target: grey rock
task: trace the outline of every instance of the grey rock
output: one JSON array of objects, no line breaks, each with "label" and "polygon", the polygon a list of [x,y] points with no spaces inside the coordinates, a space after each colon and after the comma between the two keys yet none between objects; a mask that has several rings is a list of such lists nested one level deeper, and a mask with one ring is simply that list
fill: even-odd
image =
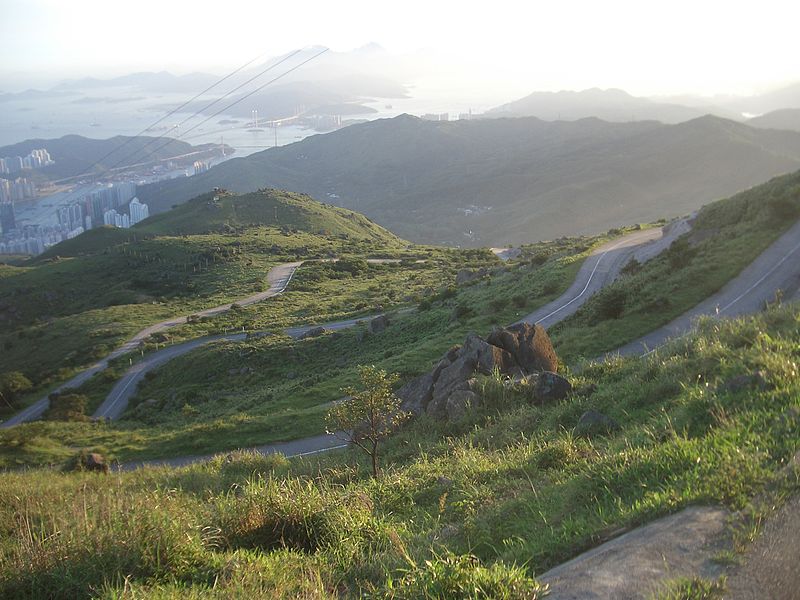
[{"label": "grey rock", "polygon": [[434,385],[433,397],[427,408],[426,412],[435,418],[444,419],[447,415],[446,404],[447,400],[451,393],[457,389],[468,389],[467,381],[471,378],[475,370],[476,364],[473,360],[468,357],[460,357],[449,366],[442,370]]},{"label": "grey rock", "polygon": [[409,381],[396,392],[396,396],[401,399],[401,410],[412,413],[413,415],[418,416],[424,412],[428,406],[433,396],[434,378],[430,372]]},{"label": "grey rock", "polygon": [[550,402],[566,398],[572,392],[572,386],[567,379],[553,372],[545,371],[538,375],[536,382],[533,388],[533,401],[539,403]]},{"label": "grey rock", "polygon": [[475,393],[467,389],[457,389],[450,394],[445,404],[445,410],[449,421],[456,421],[462,418],[467,412],[471,408],[477,405],[478,397]]},{"label": "grey rock", "polygon": [[517,364],[512,355],[507,351],[497,346],[490,344],[474,333],[470,333],[467,337],[464,344],[461,349],[460,353],[461,357],[466,357],[475,362],[477,371],[483,374],[487,375],[491,374],[496,366],[503,373],[507,374],[515,370]]},{"label": "grey rock", "polygon": [[596,435],[603,435],[619,429],[619,423],[614,419],[598,411],[589,409],[581,416],[574,430],[575,434],[580,436],[589,437]]}]

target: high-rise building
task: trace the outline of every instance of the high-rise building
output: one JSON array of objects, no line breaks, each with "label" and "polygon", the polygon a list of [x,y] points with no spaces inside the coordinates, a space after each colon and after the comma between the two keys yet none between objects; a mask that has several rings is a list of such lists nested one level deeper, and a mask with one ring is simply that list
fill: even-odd
[{"label": "high-rise building", "polygon": [[14,207],[13,202],[7,201],[9,202],[0,202],[0,228],[2,228],[2,232],[5,234],[15,229],[16,225]]},{"label": "high-rise building", "polygon": [[149,206],[140,202],[135,196],[129,206],[130,220],[130,224],[133,225],[145,219],[149,216]]}]

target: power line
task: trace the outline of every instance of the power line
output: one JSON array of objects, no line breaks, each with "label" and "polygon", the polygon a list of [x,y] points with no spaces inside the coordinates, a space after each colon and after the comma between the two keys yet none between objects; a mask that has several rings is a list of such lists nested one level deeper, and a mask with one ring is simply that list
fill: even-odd
[{"label": "power line", "polygon": [[[328,47],[324,49],[272,79],[237,99],[198,123],[188,129],[182,134],[175,138],[168,139],[165,143],[149,152],[145,158],[153,154],[175,140],[179,140],[187,134],[222,113],[227,111],[244,100],[306,64],[314,60],[329,50]],[[115,165],[111,170],[118,165]]]},{"label": "power line", "polygon": [[[232,89],[222,96],[216,99],[187,117],[175,127],[179,128],[199,115],[203,113],[216,104],[276,67],[297,55],[303,49],[297,49],[271,65],[236,87]],[[146,148],[167,136],[167,132],[151,139],[140,148],[116,162],[109,170],[112,170],[137,154],[137,153],[144,152]],[[167,117],[183,108],[195,99],[186,102],[161,119],[162,120]]]},{"label": "power line", "polygon": [[[97,166],[101,165],[103,161],[121,150],[135,139],[144,135],[154,127],[174,114],[180,111],[190,104],[216,87],[240,72],[266,54],[267,53],[261,53],[218,80],[193,97],[177,107],[171,110],[162,116],[135,135],[127,137],[120,145],[110,151],[102,157],[94,162],[88,167],[76,175],[58,181],[65,181],[78,178],[88,173]],[[242,86],[239,86],[227,94],[223,95],[219,100],[223,99]],[[117,162],[112,169],[121,164]],[[292,53],[293,57],[299,50]],[[281,61],[271,66],[277,66]],[[268,69],[260,74],[264,74]],[[155,139],[160,139],[163,135]],[[129,155],[125,160],[133,155]],[[253,80],[252,77],[248,82]]]}]

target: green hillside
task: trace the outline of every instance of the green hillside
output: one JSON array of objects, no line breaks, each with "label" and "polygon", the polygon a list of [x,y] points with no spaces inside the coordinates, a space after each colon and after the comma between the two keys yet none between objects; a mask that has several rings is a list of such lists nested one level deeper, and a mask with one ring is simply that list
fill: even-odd
[{"label": "green hillside", "polygon": [[19,369],[40,387],[64,379],[69,373],[108,353],[123,340],[151,323],[229,302],[267,289],[267,274],[272,266],[284,262],[321,257],[383,255],[405,250],[407,243],[351,211],[326,206],[306,196],[271,190],[240,196],[224,193],[208,193],[180,207],[176,212],[158,215],[129,230],[101,227],[64,242],[20,266],[0,265],[0,346],[0,373]]},{"label": "green hillside", "polygon": [[[633,527],[692,505],[723,506],[733,511],[729,543],[709,551],[722,566],[734,564],[774,507],[796,491],[800,384],[793,367],[800,341],[800,313],[796,307],[769,311],[753,319],[704,323],[698,333],[646,360],[634,358],[590,366],[572,379],[578,391],[562,401],[541,405],[531,404],[529,387],[489,377],[480,379],[480,404],[455,423],[422,419],[409,425],[385,445],[382,478],[371,479],[365,457],[356,449],[299,459],[235,452],[186,468],[152,468],[109,475],[44,468],[0,474],[0,596],[11,598],[396,598],[498,598],[530,600],[542,597],[536,579],[546,570]],[[588,410],[600,411],[614,420],[607,430],[576,430],[578,419]],[[1,436],[3,446],[20,452],[36,447],[40,440],[9,431]],[[730,384],[743,378],[754,383],[745,387]]]},{"label": "green hillside", "polygon": [[274,227],[357,241],[367,240],[396,246],[398,238],[385,229],[376,225],[363,216],[352,211],[317,202],[306,195],[270,189],[255,193],[240,195],[213,192],[198,197],[167,212],[152,217],[136,225],[132,231],[161,235],[188,235],[206,233],[225,233],[258,227]]},{"label": "green hillside", "polygon": [[156,213],[217,185],[245,193],[265,186],[305,192],[360,212],[404,238],[417,242],[463,246],[502,246],[558,237],[595,234],[613,227],[685,215],[708,203],[800,167],[800,133],[755,128],[709,115],[673,126],[651,121],[609,123],[595,118],[549,122],[530,117],[432,122],[405,115],[353,126],[225,162],[198,176],[144,186],[138,194]]}]

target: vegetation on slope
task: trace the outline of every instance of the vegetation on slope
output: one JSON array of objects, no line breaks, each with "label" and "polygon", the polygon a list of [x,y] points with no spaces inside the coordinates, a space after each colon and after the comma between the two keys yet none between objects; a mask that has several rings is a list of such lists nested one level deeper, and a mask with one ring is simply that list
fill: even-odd
[{"label": "vegetation on slope", "polygon": [[271,190],[240,196],[209,193],[181,207],[176,214],[158,215],[127,231],[109,228],[95,229],[54,247],[50,252],[22,266],[0,265],[0,345],[3,349],[0,372],[21,370],[41,389],[67,378],[72,372],[109,353],[124,340],[146,326],[173,316],[185,315],[266,290],[269,269],[281,262],[332,256],[403,254],[406,243],[354,213],[320,204],[305,196]]},{"label": "vegetation on slope", "polygon": [[603,352],[613,350],[667,323],[719,290],[749,264],[800,217],[800,171],[770,181],[729,198],[705,206],[694,220],[691,233],[677,240],[667,252],[643,265],[630,264],[623,277],[594,296],[574,315],[551,328],[550,333],[559,352],[570,363],[581,357],[594,358]]},{"label": "vegetation on slope", "polygon": [[[41,422],[15,427],[14,438],[28,441],[19,447],[14,440],[0,445],[0,463],[8,465],[59,462],[79,448],[93,448],[121,460],[177,456],[243,447],[322,433],[328,404],[341,396],[340,388],[356,383],[358,364],[374,364],[406,379],[430,369],[431,363],[470,331],[487,332],[493,324],[508,324],[560,295],[571,283],[586,254],[605,238],[585,239],[564,239],[526,247],[520,262],[503,266],[487,251],[436,250],[422,263],[363,265],[354,271],[337,268],[338,264],[310,263],[299,269],[286,293],[276,298],[171,330],[173,339],[244,329],[271,333],[240,342],[216,343],[174,359],[151,374],[142,384],[123,420],[114,424]],[[282,333],[284,328],[299,324],[320,323],[414,305],[419,309],[411,312],[390,311],[390,325],[384,332],[372,334],[366,322],[359,327],[311,339],[293,340]],[[99,405],[128,364],[126,357],[112,369],[96,376],[79,391],[89,397],[88,411]],[[452,286],[457,272],[465,268],[488,268],[488,274],[464,287]]]},{"label": "vegetation on slope", "polygon": [[[698,333],[647,359],[632,358],[588,366],[574,381],[579,391],[559,403],[543,406],[531,405],[527,388],[486,377],[480,406],[459,421],[444,424],[423,418],[404,428],[387,444],[382,478],[372,479],[366,458],[355,450],[306,460],[238,453],[182,469],[147,469],[110,476],[37,470],[0,474],[0,595],[5,597],[110,598],[125,595],[156,598],[275,597],[475,597],[536,598],[540,592],[535,576],[619,531],[695,503],[723,504],[739,510],[774,480],[800,446],[795,432],[800,424],[800,384],[796,362],[800,346],[800,309],[796,305],[733,321],[704,320]],[[572,431],[580,415],[591,407],[618,420],[618,430],[582,438]]]}]

